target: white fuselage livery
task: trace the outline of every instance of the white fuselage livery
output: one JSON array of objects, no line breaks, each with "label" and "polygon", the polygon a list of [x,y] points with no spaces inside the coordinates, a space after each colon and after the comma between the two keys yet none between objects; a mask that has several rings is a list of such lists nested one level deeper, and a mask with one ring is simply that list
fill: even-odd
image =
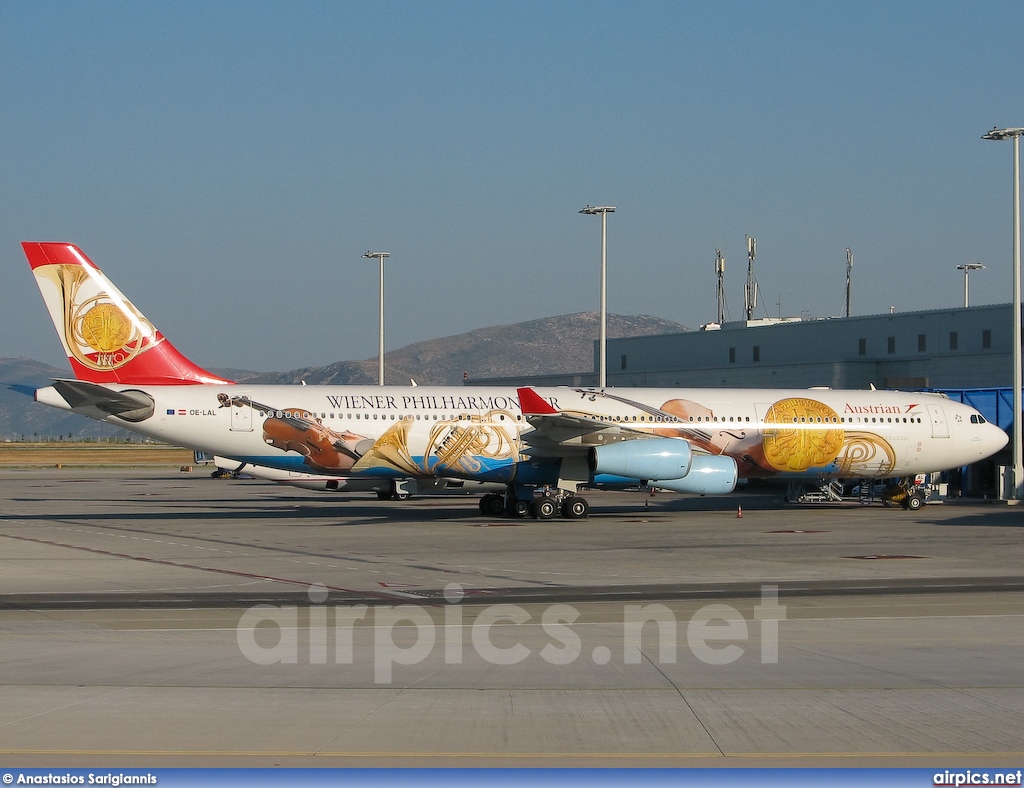
[{"label": "white fuselage livery", "polygon": [[[687,440],[696,454],[723,455],[736,460],[738,476],[817,479],[903,477],[966,465],[991,455],[1006,443],[1006,434],[970,407],[934,394],[894,391],[714,389],[606,389],[537,388],[532,390],[563,416],[579,417],[597,428],[536,439],[530,413],[524,415],[517,390],[493,387],[294,386],[196,385],[138,386],[103,384],[110,391],[136,393],[152,400],[152,414],[129,424],[115,415],[104,419],[149,437],[280,471],[326,475],[352,482],[350,489],[367,489],[358,482],[384,478],[446,477],[521,485],[558,485],[568,479],[580,485],[620,484],[635,480],[592,467],[590,474],[566,473],[573,452],[646,435]],[[40,403],[72,409],[54,386],[37,391]]]}]

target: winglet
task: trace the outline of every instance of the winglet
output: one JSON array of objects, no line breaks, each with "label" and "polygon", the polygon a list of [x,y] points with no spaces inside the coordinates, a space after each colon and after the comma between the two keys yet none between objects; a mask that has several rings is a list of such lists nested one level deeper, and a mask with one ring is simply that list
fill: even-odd
[{"label": "winglet", "polygon": [[557,415],[559,411],[553,407],[550,403],[545,400],[531,387],[522,387],[517,389],[517,393],[519,398],[521,411],[525,416],[538,415]]},{"label": "winglet", "polygon": [[64,243],[24,242],[23,248],[76,378],[93,383],[118,383],[142,385],[232,383],[197,366],[174,348],[153,325],[75,245]]}]

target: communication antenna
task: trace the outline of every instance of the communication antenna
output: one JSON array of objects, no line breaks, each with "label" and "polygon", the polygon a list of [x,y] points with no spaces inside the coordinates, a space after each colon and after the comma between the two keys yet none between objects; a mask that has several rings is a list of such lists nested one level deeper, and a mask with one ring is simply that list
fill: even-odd
[{"label": "communication antenna", "polygon": [[846,273],[845,312],[844,317],[851,317],[851,302],[852,280],[852,271],[854,263],[854,256],[850,247],[846,247],[847,264]]},{"label": "communication antenna", "polygon": [[744,303],[746,316],[746,320],[749,321],[753,319],[755,310],[757,303],[758,289],[758,285],[753,273],[753,265],[756,254],[756,239],[749,236],[745,236],[747,242],[748,260],[748,265],[747,282],[744,297]]},{"label": "communication antenna", "polygon": [[716,249],[715,270],[717,277],[717,298],[718,306],[717,321],[720,325],[725,322],[726,308],[726,301],[724,285],[725,258],[722,254],[720,249]]}]

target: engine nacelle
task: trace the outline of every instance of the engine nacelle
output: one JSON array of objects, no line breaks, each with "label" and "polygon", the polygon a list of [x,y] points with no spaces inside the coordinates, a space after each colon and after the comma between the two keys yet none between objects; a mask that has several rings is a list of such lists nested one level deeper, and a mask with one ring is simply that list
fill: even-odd
[{"label": "engine nacelle", "polygon": [[654,438],[629,440],[592,448],[588,456],[589,468],[593,474],[605,474],[641,480],[670,480],[683,478],[690,472],[692,455],[689,443],[685,440],[672,438]]},{"label": "engine nacelle", "polygon": [[653,486],[677,492],[704,495],[714,495],[731,493],[735,489],[738,474],[736,461],[732,458],[722,455],[697,455],[692,458],[690,471],[685,478],[656,482]]}]

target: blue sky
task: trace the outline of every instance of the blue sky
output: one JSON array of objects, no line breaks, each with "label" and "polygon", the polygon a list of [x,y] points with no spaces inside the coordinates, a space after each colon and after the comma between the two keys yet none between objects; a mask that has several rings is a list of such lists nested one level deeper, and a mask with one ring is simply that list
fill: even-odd
[{"label": "blue sky", "polygon": [[486,326],[598,308],[600,220],[577,214],[586,203],[616,205],[609,222],[609,311],[653,315],[695,327],[715,317],[714,250],[727,257],[726,285],[731,317],[741,317],[746,234],[758,237],[756,271],[769,313],[835,315],[842,311],[846,246],[855,252],[853,312],[862,314],[948,307],[962,304],[961,262],[981,261],[988,267],[971,278],[972,304],[1009,302],[1011,279],[1011,145],[980,140],[990,127],[1024,125],[1019,49],[1024,13],[1021,2],[600,2],[51,2],[4,0],[0,5],[0,254],[7,285],[0,321],[0,354],[58,362],[62,355],[18,245],[21,240],[75,241],[185,354],[206,366],[282,370],[376,355],[377,268],[360,255],[368,249],[387,251],[387,349]]}]

